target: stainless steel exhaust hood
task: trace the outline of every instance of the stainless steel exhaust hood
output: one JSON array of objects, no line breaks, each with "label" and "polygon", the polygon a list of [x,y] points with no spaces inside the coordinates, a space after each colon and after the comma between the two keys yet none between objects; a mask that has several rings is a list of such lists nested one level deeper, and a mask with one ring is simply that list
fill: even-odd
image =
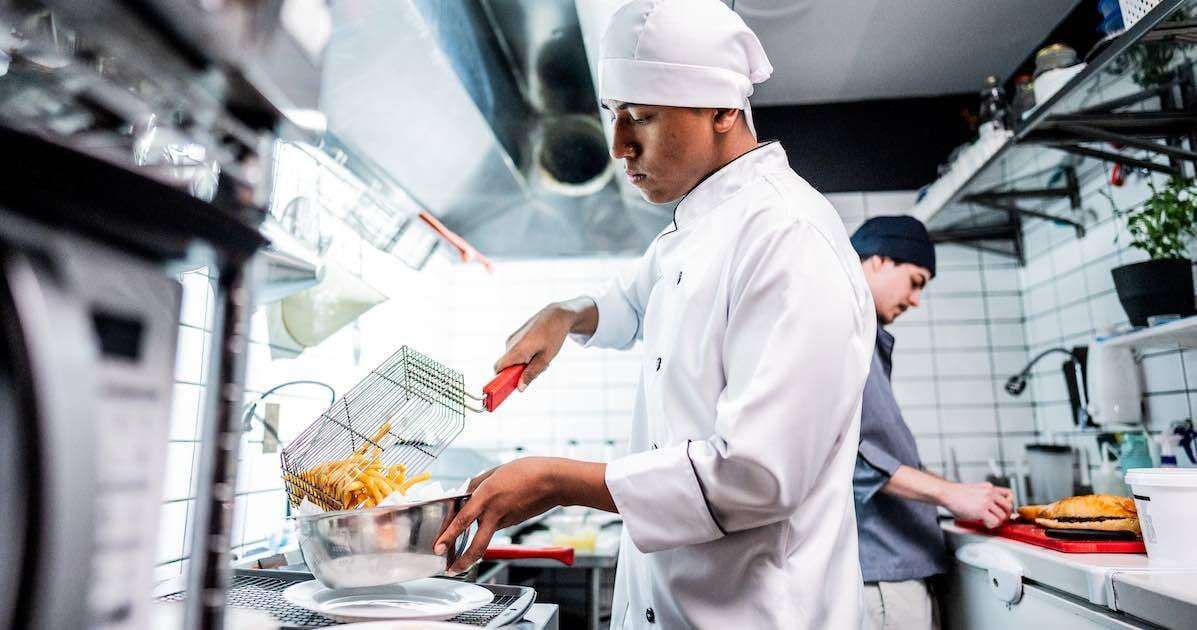
[{"label": "stainless steel exhaust hood", "polygon": [[671,210],[620,194],[599,114],[574,0],[342,0],[332,2],[333,29],[325,53],[320,107],[328,118],[328,129],[340,145],[374,164],[424,208],[489,256],[520,258],[640,252],[671,217]]}]

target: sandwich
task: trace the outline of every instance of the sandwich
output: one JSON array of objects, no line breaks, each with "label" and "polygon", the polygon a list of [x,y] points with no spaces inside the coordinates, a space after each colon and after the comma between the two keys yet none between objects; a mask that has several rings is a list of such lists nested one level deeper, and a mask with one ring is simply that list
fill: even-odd
[{"label": "sandwich", "polygon": [[1043,508],[1034,519],[1038,525],[1051,529],[1076,529],[1110,531],[1132,531],[1137,535],[1141,535],[1135,502],[1129,497],[1106,495],[1086,495],[1063,499]]},{"label": "sandwich", "polygon": [[1017,510],[1019,517],[1028,522],[1033,522],[1047,506],[1043,505],[1029,505],[1018,507]]}]

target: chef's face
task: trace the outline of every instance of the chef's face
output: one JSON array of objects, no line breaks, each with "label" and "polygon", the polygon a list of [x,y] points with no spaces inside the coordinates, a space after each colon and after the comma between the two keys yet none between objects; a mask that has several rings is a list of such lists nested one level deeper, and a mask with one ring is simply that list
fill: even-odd
[{"label": "chef's face", "polygon": [[862,261],[862,266],[874,300],[878,320],[885,325],[889,324],[908,309],[919,306],[922,291],[931,276],[929,269],[910,263],[899,263],[890,258],[879,256],[872,256]]},{"label": "chef's face", "polygon": [[682,107],[640,105],[606,99],[601,103],[613,126],[612,156],[624,163],[625,175],[647,200],[653,203],[664,203],[680,198],[694,188],[700,180],[719,166],[716,142],[717,134],[730,126],[726,117],[729,110]]}]

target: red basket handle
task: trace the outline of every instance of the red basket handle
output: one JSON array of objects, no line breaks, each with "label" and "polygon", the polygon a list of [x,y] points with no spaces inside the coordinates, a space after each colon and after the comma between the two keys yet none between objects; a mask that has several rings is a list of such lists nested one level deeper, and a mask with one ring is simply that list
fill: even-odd
[{"label": "red basket handle", "polygon": [[571,547],[536,547],[520,545],[492,545],[484,552],[483,559],[488,560],[544,559],[555,560],[567,566],[573,566],[575,558],[575,549]]},{"label": "red basket handle", "polygon": [[515,390],[527,364],[517,364],[508,367],[503,370],[489,383],[483,389],[484,396],[483,401],[484,408],[488,411],[492,412]]}]

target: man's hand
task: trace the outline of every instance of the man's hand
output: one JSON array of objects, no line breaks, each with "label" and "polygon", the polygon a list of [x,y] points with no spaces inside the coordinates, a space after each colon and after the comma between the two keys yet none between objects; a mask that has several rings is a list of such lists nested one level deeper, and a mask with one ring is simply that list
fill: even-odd
[{"label": "man's hand", "polygon": [[507,339],[507,351],[495,364],[494,368],[496,373],[512,365],[527,364],[517,388],[522,391],[548,367],[549,363],[558,355],[566,337],[572,332],[592,335],[597,325],[597,309],[593,300],[589,298],[578,298],[570,301],[550,304],[534,315]]},{"label": "man's hand", "polygon": [[993,486],[989,483],[956,483],[905,465],[900,465],[882,489],[884,493],[901,498],[919,501],[943,506],[960,519],[980,521],[988,528],[995,528],[1007,520],[1013,508],[1013,492],[1007,488]]},{"label": "man's hand", "polygon": [[980,521],[988,528],[996,528],[1007,521],[1013,507],[1013,493],[1007,488],[995,486],[989,483],[957,483],[945,482],[946,486],[941,492],[943,506],[960,519]]},{"label": "man's hand", "polygon": [[443,554],[472,523],[477,521],[478,529],[469,547],[448,570],[451,574],[463,572],[481,558],[496,531],[519,523],[559,505],[584,505],[615,512],[615,507],[605,483],[605,465],[558,458],[529,457],[516,460],[479,476],[470,482],[471,496],[439,537],[434,548],[437,554]]}]

